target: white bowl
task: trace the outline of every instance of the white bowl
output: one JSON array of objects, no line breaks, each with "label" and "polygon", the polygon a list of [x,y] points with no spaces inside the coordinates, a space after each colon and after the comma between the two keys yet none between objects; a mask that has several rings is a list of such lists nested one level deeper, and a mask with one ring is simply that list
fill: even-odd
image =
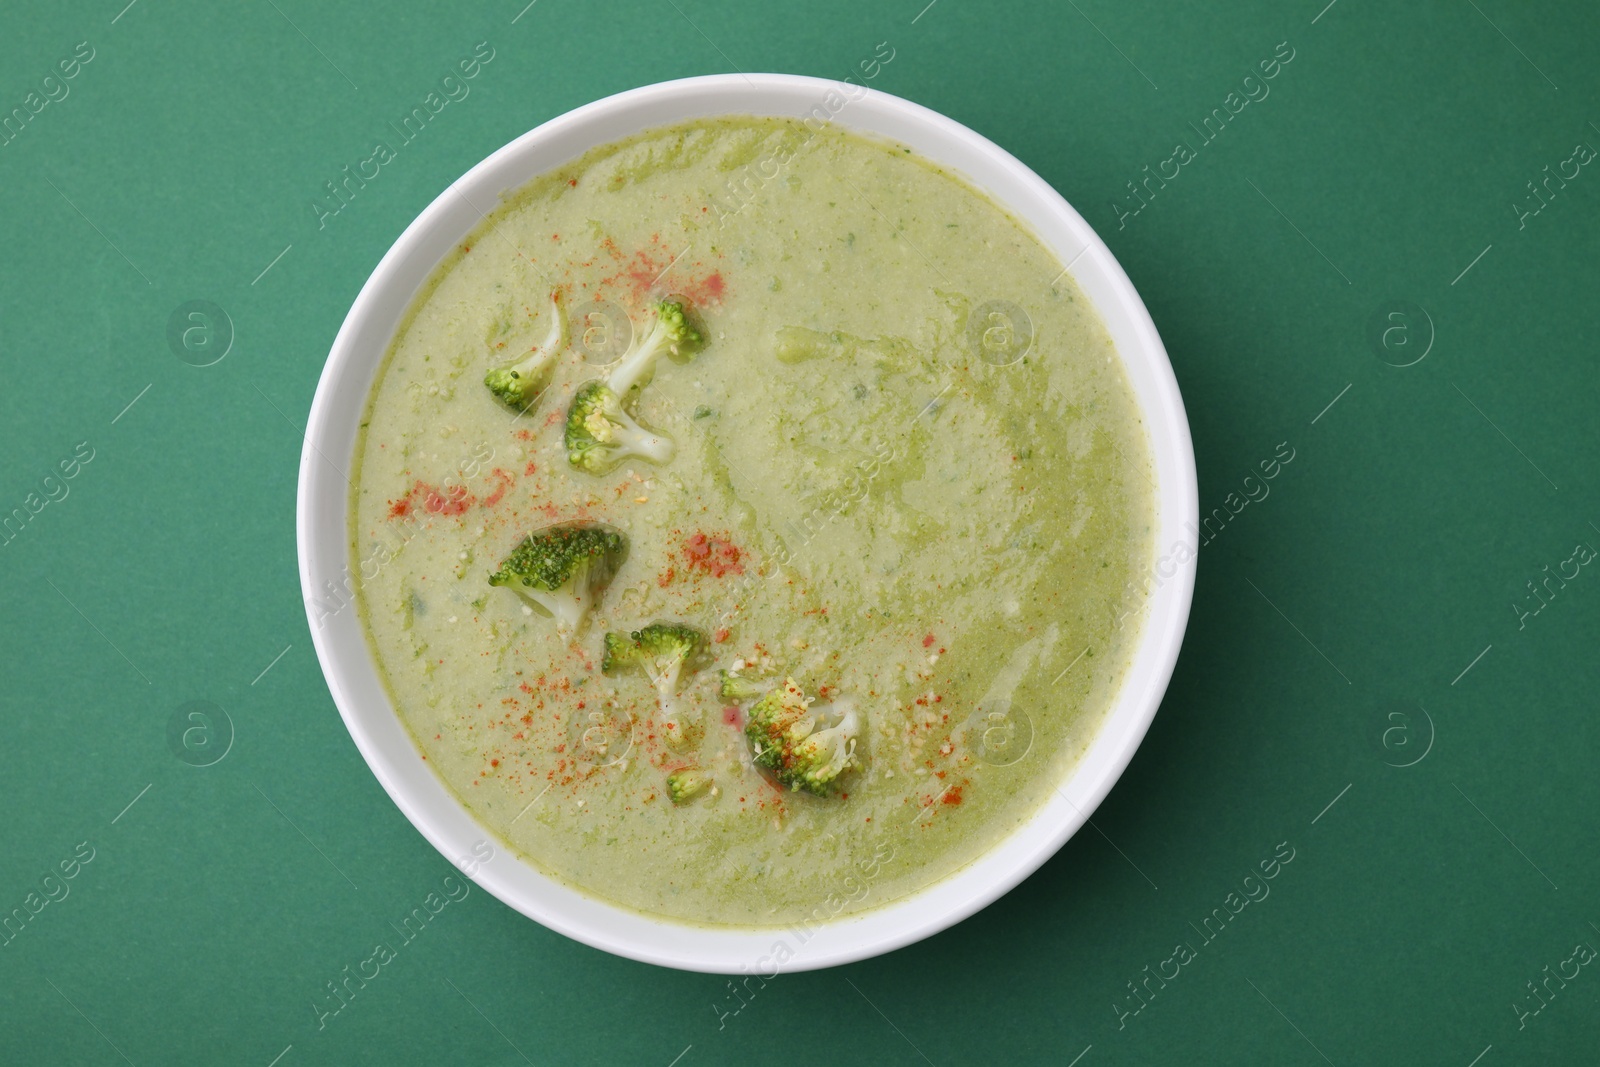
[{"label": "white bowl", "polygon": [[[335,340],[312,404],[300,466],[297,526],[301,581],[315,646],[331,693],[359,750],[394,802],[436,848],[495,897],[553,930],[611,953],[662,965],[709,972],[804,970],[859,960],[906,945],[950,926],[992,902],[1040,866],[1085,822],[1124,770],[1150,725],[1177,658],[1193,592],[1197,490],[1191,440],[1182,401],[1161,340],[1137,292],[1105,245],[1077,212],[1043,180],[1004,150],[953,120],[902,99],[857,86],[797,75],[711,75],[652,85],[605,98],[548,121],[489,156],[443,192],[403,233],[362,288]],[[354,606],[349,561],[349,493],[345,473],[352,464],[361,416],[377,371],[408,307],[438,264],[509,191],[595,147],[666,123],[729,114],[830,118],[841,126],[898,141],[961,175],[1005,206],[1059,256],[1104,319],[1146,419],[1157,477],[1156,558],[1151,560],[1149,615],[1124,686],[1088,749],[1039,810],[977,860],[933,886],[881,907],[806,930],[702,927],[628,911],[562,885],[499,845],[433,773],[390,704]]]}]

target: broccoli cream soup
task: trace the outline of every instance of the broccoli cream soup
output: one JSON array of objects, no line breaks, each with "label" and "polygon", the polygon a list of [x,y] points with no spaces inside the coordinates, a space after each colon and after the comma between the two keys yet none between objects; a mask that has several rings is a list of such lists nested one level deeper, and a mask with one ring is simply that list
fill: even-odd
[{"label": "broccoli cream soup", "polygon": [[511,193],[439,269],[410,312],[373,390],[358,453],[351,549],[363,616],[395,706],[433,769],[480,821],[542,871],[600,899],[681,921],[749,926],[815,923],[893,901],[952,874],[1030,817],[1085,749],[1122,683],[1144,617],[1153,503],[1148,437],[1105,327],[1054,255],[989,198],[901,146],[776,118],[688,122],[606,146]]}]

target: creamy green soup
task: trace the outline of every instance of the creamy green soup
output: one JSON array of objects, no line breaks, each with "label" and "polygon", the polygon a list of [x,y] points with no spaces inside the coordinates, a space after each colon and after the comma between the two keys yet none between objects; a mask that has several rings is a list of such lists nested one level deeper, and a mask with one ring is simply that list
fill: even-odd
[{"label": "creamy green soup", "polygon": [[[602,148],[510,194],[443,265],[413,306],[372,392],[354,480],[352,550],[362,613],[395,706],[430,765],[478,819],[537,868],[591,895],[644,912],[705,924],[770,926],[825,920],[892,901],[953,874],[1031,816],[1087,746],[1122,683],[1143,620],[1154,502],[1148,439],[1121,365],[1099,317],[1054,255],[989,198],[902,146],[782,119],[733,118],[660,128]],[[663,462],[631,458],[601,474],[574,467],[563,439],[573,395],[652,328],[662,298],[681,303],[702,342],[663,357],[623,404],[643,429],[672,443]],[[721,670],[760,690],[793,684],[818,703],[855,709],[853,764],[821,795],[785,788],[756,763],[744,727],[752,701],[722,695]],[[559,523],[599,524],[622,535],[627,552],[577,628],[569,632],[523,594],[487,580],[526,535]],[[705,643],[684,667],[669,711],[644,670],[601,671],[606,633],[625,634],[662,619],[695,628]],[[488,370],[553,348],[556,366],[538,402],[518,412],[484,388]],[[688,771],[701,791],[675,804],[666,782]]]}]

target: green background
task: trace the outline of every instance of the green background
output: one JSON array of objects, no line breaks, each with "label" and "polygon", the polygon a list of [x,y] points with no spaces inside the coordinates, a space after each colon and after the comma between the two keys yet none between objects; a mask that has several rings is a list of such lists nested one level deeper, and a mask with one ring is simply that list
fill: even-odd
[{"label": "green background", "polygon": [[[1595,773],[1600,575],[1587,565],[1536,614],[1526,585],[1600,539],[1595,466],[1597,174],[1587,165],[1534,216],[1528,183],[1599,140],[1593,5],[1472,0],[1207,3],[737,3],[727,0],[404,2],[334,8],[301,0],[9,4],[0,22],[0,113],[11,111],[83,40],[95,57],[0,153],[1,515],[25,501],[81,441],[95,456],[0,552],[3,597],[0,914],[20,906],[85,841],[95,857],[0,953],[0,1063],[557,1063],[728,1064],[804,1056],[822,1063],[1593,1063],[1600,1040],[1600,973],[1586,966],[1540,1010],[1526,986],[1600,938],[1600,790]],[[592,99],[657,80],[738,69],[844,77],[886,40],[895,56],[871,83],[968,123],[1039,171],[1100,230],[1146,299],[1185,391],[1207,513],[1287,441],[1296,458],[1201,551],[1189,637],[1158,718],[1126,775],[1086,829],[1020,888],[960,926],[905,950],[849,967],[779,977],[737,1013],[725,980],[616,959],[550,933],[479,891],[448,909],[322,1031],[309,1004],[451,871],[377,787],[334,710],[310,646],[295,564],[294,492],[304,419],[329,343],[362,282],[403,227],[457,175],[531,126]],[[321,231],[310,201],[481,40],[497,53],[470,88]],[[1295,53],[1269,88],[1120,230],[1112,203],[1285,40]],[[219,304],[235,331],[227,358],[203,369],[180,360],[166,338],[169,315],[191,299]],[[166,731],[179,707],[200,699],[225,708],[235,735],[224,759],[201,768],[176,759]],[[1296,856],[1211,945],[1191,930],[1283,841]],[[1200,952],[1138,1015],[1127,986],[1183,939]]]}]

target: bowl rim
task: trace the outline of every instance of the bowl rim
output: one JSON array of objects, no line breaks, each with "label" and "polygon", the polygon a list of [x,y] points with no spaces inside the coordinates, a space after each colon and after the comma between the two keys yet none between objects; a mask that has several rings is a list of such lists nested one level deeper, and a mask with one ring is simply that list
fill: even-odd
[{"label": "bowl rim", "polygon": [[[642,86],[586,104],[540,124],[489,155],[439,193],[389,248],[358,293],[330,349],[311,405],[299,466],[296,525],[301,588],[314,647],[331,695],[360,753],[394,803],[432,845],[475,883],[520,913],[575,940],[624,957],[684,970],[771,975],[848,963],[903,947],[965,919],[1013,888],[1059,850],[1093,813],[1123,772],[1151,724],[1176,663],[1192,600],[1198,544],[1198,495],[1191,436],[1181,396],[1163,344],[1142,300],[1103,240],[1055,189],[1004,149],[947,116],[871,87],[808,76],[769,73],[705,75]],[[1034,812],[964,867],[919,890],[844,918],[780,927],[707,927],[637,912],[576,890],[523,861],[471,815],[428,766],[390,702],[356,610],[349,554],[349,470],[367,397],[407,311],[444,256],[515,188],[591,148],[670,122],[735,115],[815,117],[843,128],[906,144],[987,194],[1058,256],[1105,322],[1144,419],[1157,480],[1146,618],[1121,686],[1078,759]]]}]

